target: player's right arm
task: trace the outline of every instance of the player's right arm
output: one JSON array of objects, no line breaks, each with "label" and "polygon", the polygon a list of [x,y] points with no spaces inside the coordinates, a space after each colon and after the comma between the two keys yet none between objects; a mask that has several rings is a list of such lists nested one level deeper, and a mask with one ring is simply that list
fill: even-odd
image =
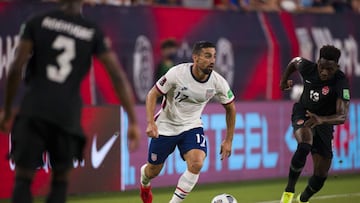
[{"label": "player's right arm", "polygon": [[104,65],[110,77],[116,92],[118,96],[121,101],[121,103],[128,115],[129,121],[128,133],[129,145],[129,150],[132,151],[138,147],[140,139],[140,133],[135,112],[134,103],[134,96],[132,91],[131,86],[123,69],[119,62],[115,53],[109,50],[97,56]]},{"label": "player's right arm", "polygon": [[155,122],[154,115],[156,104],[158,97],[164,95],[174,86],[176,82],[177,74],[176,68],[171,68],[165,75],[160,78],[148,93],[146,99],[146,113],[147,125],[146,132],[149,137],[156,138],[159,136],[158,129]]},{"label": "player's right arm", "polygon": [[163,95],[162,94],[157,88],[155,84],[150,91],[148,93],[146,99],[146,114],[147,124],[146,133],[149,137],[156,138],[159,136],[158,131],[154,118],[154,114],[156,106],[157,98]]},{"label": "player's right arm", "polygon": [[296,71],[298,70],[300,62],[303,60],[301,57],[296,57],[292,59],[287,66],[286,70],[285,71],[282,75],[280,83],[280,89],[283,90],[290,90],[293,85],[293,81],[291,80],[289,80],[290,75]]},{"label": "player's right arm", "polygon": [[0,115],[0,130],[4,131],[8,131],[10,118],[11,118],[11,112],[12,104],[17,92],[17,90],[21,81],[23,70],[26,64],[32,53],[33,47],[33,41],[25,39],[21,39],[17,48],[15,54],[14,60],[11,65],[8,73],[8,77],[6,82],[5,93],[4,109],[3,110],[2,115]]}]

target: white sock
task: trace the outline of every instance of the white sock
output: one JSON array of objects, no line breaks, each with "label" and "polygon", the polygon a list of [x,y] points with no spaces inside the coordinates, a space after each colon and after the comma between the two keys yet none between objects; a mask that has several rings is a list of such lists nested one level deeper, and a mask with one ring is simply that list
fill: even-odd
[{"label": "white sock", "polygon": [[196,184],[198,180],[199,176],[199,174],[194,174],[187,170],[181,175],[181,176],[178,181],[178,183],[175,191],[169,203],[178,203],[182,202],[191,191]]},{"label": "white sock", "polygon": [[144,186],[149,187],[150,185],[150,180],[145,174],[145,169],[147,165],[148,164],[144,164],[141,168],[140,172],[141,170],[140,183]]}]

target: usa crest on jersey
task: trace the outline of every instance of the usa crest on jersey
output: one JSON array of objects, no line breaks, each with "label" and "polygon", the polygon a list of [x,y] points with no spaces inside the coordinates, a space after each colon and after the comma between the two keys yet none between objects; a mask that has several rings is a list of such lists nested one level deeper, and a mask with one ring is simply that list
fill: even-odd
[{"label": "usa crest on jersey", "polygon": [[206,99],[208,99],[214,96],[214,94],[215,90],[213,89],[207,89],[206,92],[206,96],[205,94]]}]

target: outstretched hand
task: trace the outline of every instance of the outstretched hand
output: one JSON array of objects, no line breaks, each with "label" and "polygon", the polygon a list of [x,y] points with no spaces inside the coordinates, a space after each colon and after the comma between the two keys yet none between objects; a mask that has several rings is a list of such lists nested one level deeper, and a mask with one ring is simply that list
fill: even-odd
[{"label": "outstretched hand", "polygon": [[158,138],[159,135],[157,126],[156,125],[154,122],[152,122],[148,124],[146,129],[146,133],[148,137],[154,138]]},{"label": "outstretched hand", "polygon": [[225,158],[230,156],[231,154],[232,143],[233,142],[224,140],[221,145],[220,153],[221,155],[221,160],[223,160]]},{"label": "outstretched hand", "polygon": [[290,90],[292,88],[293,84],[293,80],[282,80],[280,83],[280,88],[282,91],[286,90]]},{"label": "outstretched hand", "polygon": [[140,132],[139,128],[137,124],[130,124],[128,128],[128,134],[127,132],[128,140],[128,148],[130,152],[132,152],[136,150],[139,146],[140,142]]},{"label": "outstretched hand", "polygon": [[323,124],[323,122],[321,118],[321,117],[307,110],[306,112],[306,116],[310,118],[306,121],[305,120],[304,126],[312,128],[316,127],[315,126]]}]

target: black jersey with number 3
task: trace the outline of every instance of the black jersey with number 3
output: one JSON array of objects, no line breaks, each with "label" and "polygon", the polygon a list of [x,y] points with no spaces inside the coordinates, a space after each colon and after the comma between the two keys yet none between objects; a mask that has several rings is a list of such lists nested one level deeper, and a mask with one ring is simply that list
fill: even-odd
[{"label": "black jersey with number 3", "polygon": [[19,114],[21,115],[43,119],[56,124],[65,129],[76,134],[81,133],[80,120],[82,101],[80,95],[80,85],[83,78],[89,70],[92,56],[106,52],[108,48],[105,43],[103,34],[96,25],[86,20],[80,15],[75,16],[66,14],[60,10],[56,10],[30,19],[23,27],[21,31],[21,40],[30,40],[33,44],[33,53],[27,67],[25,76],[26,90]]},{"label": "black jersey with number 3", "polygon": [[301,96],[300,102],[305,108],[311,112],[321,116],[331,115],[336,113],[336,102],[338,98],[348,101],[350,100],[349,84],[347,79],[342,71],[338,70],[335,74],[333,78],[327,81],[321,81],[317,68],[317,64],[302,58],[298,65],[300,73],[303,79],[304,87],[303,92]]}]

